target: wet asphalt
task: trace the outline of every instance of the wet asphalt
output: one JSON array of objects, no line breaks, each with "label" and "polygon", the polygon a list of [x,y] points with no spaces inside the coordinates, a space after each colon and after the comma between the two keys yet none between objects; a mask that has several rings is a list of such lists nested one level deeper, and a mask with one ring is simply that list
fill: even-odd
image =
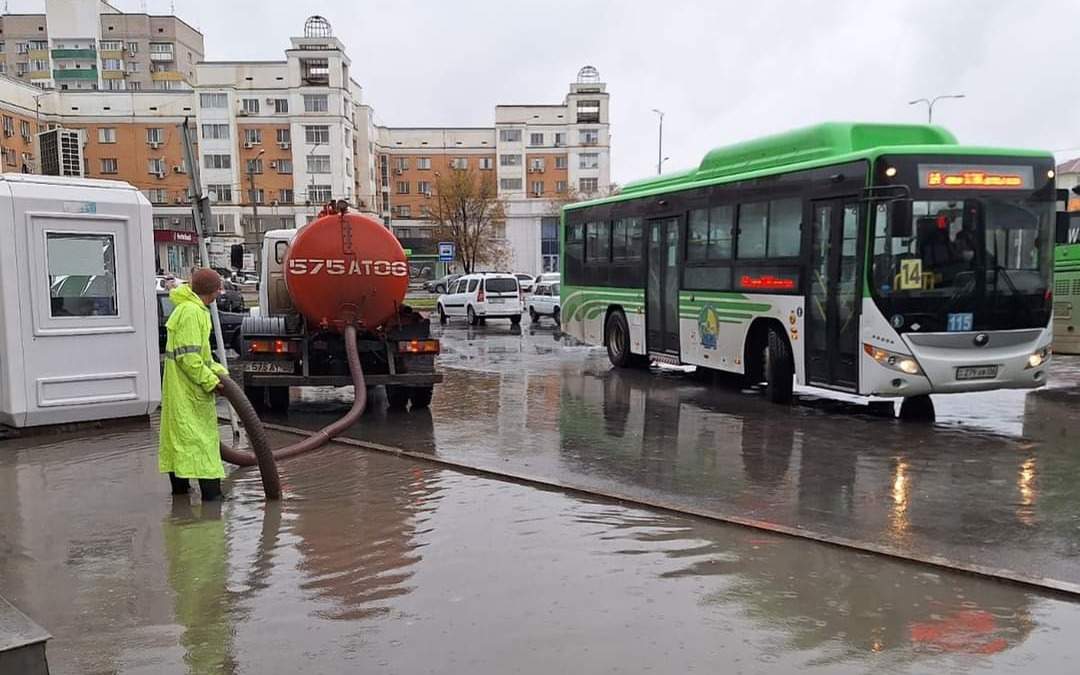
[{"label": "wet asphalt", "polygon": [[[156,466],[156,426],[137,424],[0,442],[0,593],[54,634],[48,649],[53,673],[397,673],[972,672],[1073,673],[1080,604],[1067,596],[698,518],[455,471],[428,462],[339,445],[281,464],[285,501],[266,505],[254,470],[239,470],[227,482],[233,498],[222,506],[171,498]],[[444,376],[430,411],[387,412],[380,396],[349,436],[490,468],[826,533],[907,550],[1080,581],[1075,551],[1080,503],[1076,496],[1068,414],[1075,409],[1080,362],[1056,358],[1049,390],[938,399],[938,425],[908,426],[858,406],[824,401],[805,392],[796,406],[779,408],[729,382],[705,383],[677,370],[612,371],[602,351],[564,342],[548,323],[514,332],[505,321],[471,329],[457,323],[444,330]],[[350,392],[304,389],[279,423],[313,428],[342,413]]]}]

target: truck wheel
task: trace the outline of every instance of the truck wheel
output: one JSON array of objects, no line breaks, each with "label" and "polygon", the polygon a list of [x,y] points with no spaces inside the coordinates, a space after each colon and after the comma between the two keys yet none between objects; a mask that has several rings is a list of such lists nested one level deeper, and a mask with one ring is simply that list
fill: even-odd
[{"label": "truck wheel", "polygon": [[521,322],[522,318],[521,314],[514,316],[510,317],[510,321],[513,326],[519,326]]},{"label": "truck wheel", "polygon": [[289,387],[285,386],[274,386],[272,387],[267,387],[268,392],[269,406],[271,411],[277,413],[286,413],[290,404]]},{"label": "truck wheel", "polygon": [[477,326],[479,322],[479,317],[476,315],[472,306],[467,307],[467,316],[469,325],[473,326]]},{"label": "truck wheel", "polygon": [[537,323],[540,321],[540,317],[533,307],[529,307],[529,312],[530,318],[532,323]]},{"label": "truck wheel", "polygon": [[794,364],[791,348],[785,335],[775,328],[769,327],[765,369],[767,381],[766,393],[770,401],[777,403],[790,403],[793,396],[793,386]]},{"label": "truck wheel", "polygon": [[244,385],[243,390],[245,396],[256,410],[265,409],[265,388],[261,386]]},{"label": "truck wheel", "polygon": [[404,387],[397,385],[386,385],[386,396],[389,409],[404,410],[407,406],[409,399],[409,391]]},{"label": "truck wheel", "polygon": [[444,309],[440,303],[437,307],[439,318],[439,323],[445,325],[447,322],[447,316]]},{"label": "truck wheel", "polygon": [[433,394],[433,387],[415,387],[410,390],[410,399],[413,410],[426,408],[430,405]]}]

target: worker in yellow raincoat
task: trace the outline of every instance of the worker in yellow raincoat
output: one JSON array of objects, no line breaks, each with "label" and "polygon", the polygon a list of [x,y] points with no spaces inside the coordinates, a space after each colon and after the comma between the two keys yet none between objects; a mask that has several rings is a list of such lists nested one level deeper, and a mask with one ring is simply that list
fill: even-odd
[{"label": "worker in yellow raincoat", "polygon": [[212,322],[208,306],[215,301],[222,289],[222,278],[213,269],[199,269],[192,276],[190,285],[181,285],[170,292],[169,297],[175,307],[166,324],[168,335],[165,354],[159,450],[159,471],[169,474],[173,494],[188,494],[190,479],[198,479],[203,501],[221,498],[220,480],[225,476],[220,456],[220,444],[215,395],[221,388],[219,377],[228,371],[213,360],[209,340]]}]

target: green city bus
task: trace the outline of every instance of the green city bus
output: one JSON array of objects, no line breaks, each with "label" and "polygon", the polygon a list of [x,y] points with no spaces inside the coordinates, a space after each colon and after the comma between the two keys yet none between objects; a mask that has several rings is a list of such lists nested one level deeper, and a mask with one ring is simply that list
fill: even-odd
[{"label": "green city bus", "polygon": [[1069,214],[1071,221],[1062,241],[1055,248],[1054,286],[1054,352],[1066,354],[1080,354],[1080,214]]},{"label": "green city bus", "polygon": [[903,398],[902,417],[933,418],[932,393],[1038,387],[1044,383],[1051,342],[1051,276],[1056,200],[1053,157],[1049,152],[961,146],[950,132],[937,126],[852,123],[828,123],[711,150],[696,169],[629,183],[616,195],[565,206],[562,221],[562,315],[564,332],[587,343],[605,345],[615,367],[669,363],[740,374],[778,403],[792,399],[793,383],[865,396]]}]

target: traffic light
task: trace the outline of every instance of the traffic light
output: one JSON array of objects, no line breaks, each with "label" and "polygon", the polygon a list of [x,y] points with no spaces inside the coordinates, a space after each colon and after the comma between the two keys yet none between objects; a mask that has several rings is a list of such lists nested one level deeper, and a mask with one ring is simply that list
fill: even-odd
[{"label": "traffic light", "polygon": [[231,267],[238,270],[243,268],[244,260],[244,248],[242,244],[233,244],[230,249],[230,257]]}]

